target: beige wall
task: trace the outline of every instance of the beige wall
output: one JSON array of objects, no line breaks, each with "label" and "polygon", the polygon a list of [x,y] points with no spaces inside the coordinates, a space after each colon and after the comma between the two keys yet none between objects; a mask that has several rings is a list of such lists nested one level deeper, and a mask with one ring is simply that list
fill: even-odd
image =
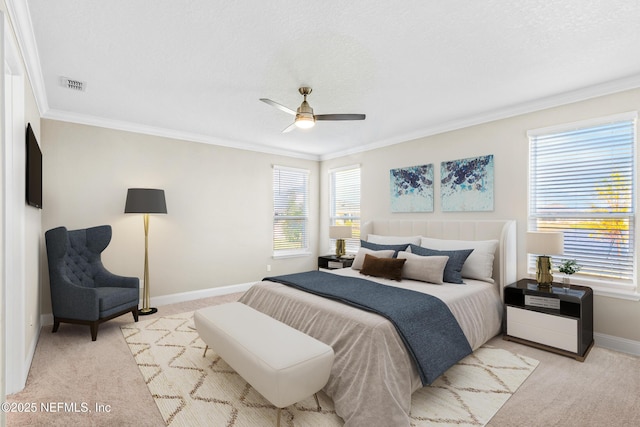
[{"label": "beige wall", "polygon": [[[151,215],[149,237],[150,287],[152,297],[256,281],[269,274],[279,274],[313,269],[316,265],[318,225],[318,162],[279,156],[50,120],[42,120],[42,133],[44,165],[43,231],[62,225],[72,229],[108,224],[113,226],[113,240],[103,254],[103,263],[114,273],[143,278],[144,235],[142,215],[123,214],[127,187],[161,188],[165,190],[168,215]],[[272,164],[310,169],[310,239],[312,255],[298,258],[272,259]],[[48,275],[44,273],[42,313],[51,313]],[[272,271],[267,273],[267,264],[272,265]]]},{"label": "beige wall", "polygon": [[[360,164],[362,176],[361,212],[363,221],[376,218],[474,219],[479,218],[516,219],[518,232],[518,277],[527,277],[526,255],[524,242],[527,220],[528,139],[526,134],[528,130],[638,110],[640,106],[640,89],[625,92],[453,131],[354,155],[323,161],[321,169],[322,185],[321,211],[324,215],[321,221],[320,248],[328,247],[327,231],[328,219],[325,214],[328,210],[328,180],[326,176],[329,169],[350,164]],[[440,208],[439,185],[440,162],[489,154],[493,154],[495,163],[495,212],[471,213],[443,213]],[[389,169],[429,163],[433,163],[435,168],[435,209],[433,213],[391,214],[389,203]],[[597,296],[594,303],[596,332],[640,342],[640,302]]]},{"label": "beige wall", "polygon": [[[564,106],[479,125],[323,162],[309,161],[48,120],[42,120],[42,138],[45,157],[45,193],[42,230],[61,225],[77,228],[106,223],[114,226],[114,239],[104,255],[105,264],[118,273],[142,277],[143,235],[141,217],[122,214],[127,187],[142,186],[165,188],[169,215],[152,217],[150,234],[151,296],[158,296],[254,281],[266,275],[266,264],[272,264],[274,274],[315,268],[315,254],[329,252],[328,231],[328,169],[359,163],[362,168],[362,220],[377,218],[513,218],[518,221],[518,275],[527,276],[524,242],[527,214],[528,130],[636,110],[640,105],[640,90],[632,90]],[[390,214],[388,169],[434,162],[437,179],[441,161],[488,154],[495,155],[495,211],[480,213],[441,213],[439,202],[439,186],[436,178],[435,212],[426,214]],[[271,164],[310,168],[311,172],[311,232],[314,257],[275,260],[271,258]],[[640,342],[640,302],[597,296],[595,306],[595,331]],[[43,282],[42,313],[51,312],[46,273]]]},{"label": "beige wall", "polygon": [[[42,210],[25,205],[25,263],[24,267],[25,277],[25,322],[27,333],[25,344],[25,355],[35,348],[39,334],[40,323],[39,318],[40,314],[41,284],[42,271],[38,267],[46,256],[44,250],[44,241],[41,223]],[[39,142],[41,141],[40,116],[30,84],[25,77],[24,96],[25,122],[30,123]],[[24,176],[27,171],[21,170],[20,173]],[[24,193],[20,196],[24,198]]]}]

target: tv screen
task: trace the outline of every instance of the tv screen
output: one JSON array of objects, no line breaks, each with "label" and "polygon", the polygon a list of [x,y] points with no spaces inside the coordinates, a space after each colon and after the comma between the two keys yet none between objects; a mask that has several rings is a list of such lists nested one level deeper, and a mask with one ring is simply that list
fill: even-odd
[{"label": "tv screen", "polygon": [[34,133],[29,122],[27,126],[26,135],[26,200],[29,205],[42,209],[42,153]]}]

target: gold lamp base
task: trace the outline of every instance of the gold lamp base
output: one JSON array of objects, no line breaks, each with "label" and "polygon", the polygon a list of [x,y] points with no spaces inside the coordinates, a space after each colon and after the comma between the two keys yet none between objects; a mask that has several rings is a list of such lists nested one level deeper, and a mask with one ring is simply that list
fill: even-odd
[{"label": "gold lamp base", "polygon": [[552,287],[553,277],[551,270],[551,258],[548,256],[538,256],[537,261],[536,279],[539,288],[548,289]]},{"label": "gold lamp base", "polygon": [[345,255],[346,253],[346,243],[344,239],[337,239],[336,242],[336,255],[337,257],[341,257]]},{"label": "gold lamp base", "polygon": [[148,247],[149,218],[149,214],[144,214],[143,216],[145,239],[145,247],[144,270],[144,277],[143,300],[143,308],[138,310],[138,315],[148,315],[158,312],[157,308],[150,307],[149,277]]}]

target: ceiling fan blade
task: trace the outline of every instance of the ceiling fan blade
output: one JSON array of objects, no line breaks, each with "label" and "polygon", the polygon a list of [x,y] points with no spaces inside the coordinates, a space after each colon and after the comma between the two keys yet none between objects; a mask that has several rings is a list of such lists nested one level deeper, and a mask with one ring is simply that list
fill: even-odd
[{"label": "ceiling fan blade", "polygon": [[287,107],[284,106],[276,102],[266,98],[260,98],[260,101],[264,102],[282,111],[295,116],[296,112]]},{"label": "ceiling fan blade", "polygon": [[314,115],[316,120],[334,121],[351,120],[364,120],[367,116],[364,114],[323,114],[319,115]]},{"label": "ceiling fan blade", "polygon": [[287,133],[291,131],[296,128],[296,126],[295,122],[294,122],[282,131],[282,133]]}]

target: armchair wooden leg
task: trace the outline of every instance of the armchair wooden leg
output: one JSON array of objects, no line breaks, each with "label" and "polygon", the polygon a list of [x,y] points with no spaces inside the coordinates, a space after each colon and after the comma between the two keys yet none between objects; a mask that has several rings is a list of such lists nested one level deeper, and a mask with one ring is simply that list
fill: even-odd
[{"label": "armchair wooden leg", "polygon": [[97,337],[99,322],[95,321],[90,323],[90,326],[92,341],[96,341]]},{"label": "armchair wooden leg", "polygon": [[89,325],[91,334],[92,341],[97,341],[98,328],[100,324],[107,321],[130,312],[132,313],[136,322],[138,321],[138,310],[137,306],[132,308],[128,308],[122,311],[113,314],[107,317],[97,319],[92,321],[86,320],[75,319],[58,317],[54,316],[54,323],[52,332],[54,333],[58,330],[60,323],[68,323],[84,325]]}]

